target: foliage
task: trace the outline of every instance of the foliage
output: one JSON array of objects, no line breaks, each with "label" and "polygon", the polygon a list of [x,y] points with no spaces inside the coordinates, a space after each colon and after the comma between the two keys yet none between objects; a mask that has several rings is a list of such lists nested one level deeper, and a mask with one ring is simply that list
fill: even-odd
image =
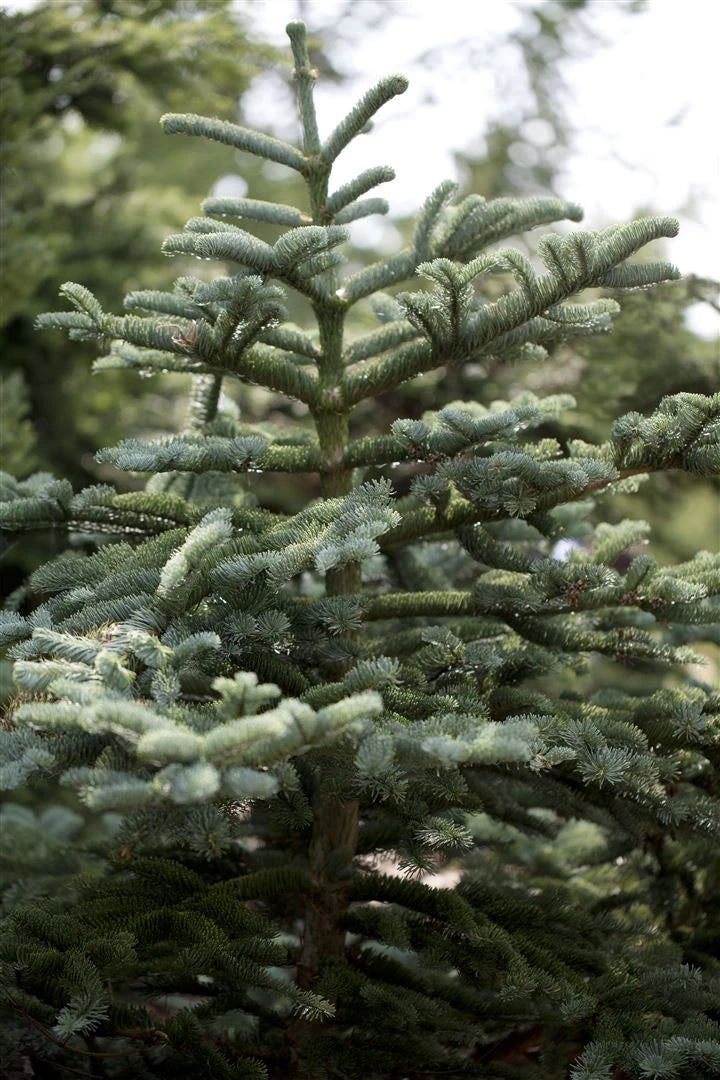
[{"label": "foliage", "polygon": [[[720,559],[707,551],[669,568],[634,550],[648,532],[642,521],[604,521],[606,506],[650,475],[676,469],[691,481],[720,473],[720,394],[681,392],[614,420],[606,442],[559,441],[542,433],[574,404],[567,394],[453,401],[363,435],[355,414],[423,373],[538,358],[565,341],[607,333],[619,308],[615,299],[577,296],[600,286],[618,294],[678,277],[668,263],[632,260],[648,243],[677,232],[672,218],[650,217],[596,231],[546,232],[534,261],[506,241],[534,227],[582,217],[578,207],[559,199],[459,198],[451,182],[429,194],[406,248],[367,266],[347,266],[348,223],[388,208],[373,192],[392,172],[374,167],[333,191],[332,163],[382,106],[407,89],[402,75],[380,80],[323,141],[318,132],[304,25],[290,23],[303,148],[224,120],[190,113],[163,116],[165,133],[231,146],[294,170],[307,188],[303,206],[217,196],[162,246],[184,269],[172,289],[133,290],[116,316],[85,285],[64,284],[65,309],[40,316],[38,326],[101,345],[95,369],[186,374],[192,385],[187,430],[159,441],[133,437],[99,452],[100,462],[151,476],[143,490],[119,494],[107,484],[81,490],[43,473],[4,483],[0,522],[10,532],[47,528],[107,537],[92,555],[71,550],[37,570],[1,616],[19,690],[2,733],[2,778],[8,790],[56,779],[94,815],[115,815],[94,833],[90,869],[61,893],[48,874],[10,905],[0,940],[8,1008],[52,1042],[43,1067],[74,1068],[90,1054],[95,1077],[287,1077],[380,1080],[408,1076],[572,1078],[711,1076],[719,1067],[717,911],[705,901],[717,876],[719,695],[707,682],[683,679],[700,643],[719,640]],[[242,479],[258,473],[315,476],[320,494],[291,515],[256,503]],[[224,381],[258,384],[301,404],[300,415],[249,423],[223,396]],[[597,657],[642,674],[632,689],[592,684]],[[288,291],[311,308],[314,333],[285,318]],[[230,272],[209,279],[191,274],[192,258],[232,264]],[[397,462],[413,469],[408,494],[399,498],[387,476]],[[32,852],[33,816],[18,809],[10,820]]]},{"label": "foliage", "polygon": [[[687,319],[693,307],[706,303],[717,310],[717,282],[688,277],[651,290],[628,293],[610,334],[560,342],[549,350],[552,362],[539,364],[533,357],[510,365],[493,358],[449,372],[431,373],[384,403],[391,420],[397,413],[419,415],[425,408],[480,394],[507,398],[525,387],[542,394],[569,391],[575,397],[578,410],[543,429],[543,434],[565,441],[570,438],[601,439],[611,419],[627,409],[648,411],[660,397],[686,390],[711,394],[720,381],[720,360],[715,342],[692,332]],[[496,43],[493,56],[506,56],[504,68],[499,64],[500,110],[455,158],[462,192],[481,192],[487,197],[557,191],[577,133],[565,111],[572,94],[567,78],[568,62],[589,61],[593,51],[609,43],[601,35],[603,21],[585,0],[573,0],[524,7],[517,31]],[[634,499],[618,499],[609,513],[620,520],[628,513],[643,516],[652,524],[652,552],[663,562],[690,557],[698,546],[717,546],[719,486],[712,479],[688,488],[681,476],[671,474],[654,477]],[[486,46],[470,38],[456,47],[458,64],[485,64]],[[624,17],[643,12],[645,4],[603,5],[604,15],[612,5]],[[434,46],[422,56],[429,65],[443,61],[443,46]],[[670,500],[678,511],[670,517],[664,510]],[[412,229],[411,221],[399,224],[404,235]],[[666,254],[661,241],[654,245],[656,255]],[[401,486],[405,477],[395,473],[394,482]],[[517,84],[526,86],[520,98]],[[611,289],[601,295],[616,296]]]},{"label": "foliage", "polygon": [[8,469],[15,474],[26,475],[37,465],[37,441],[29,416],[29,406],[27,388],[21,373],[16,371],[4,377],[1,382],[0,413],[0,456]]},{"label": "foliage", "polygon": [[[191,98],[201,108],[234,119],[238,98],[270,49],[251,42],[227,0],[49,0],[25,12],[0,11],[3,217],[2,273],[3,281],[2,345],[5,368],[22,373],[40,438],[37,447],[44,467],[58,468],[77,482],[88,482],[88,462],[102,435],[119,435],[128,422],[136,422],[130,406],[120,415],[117,400],[137,397],[132,382],[117,375],[89,388],[85,375],[91,355],[87,348],[65,344],[57,334],[41,341],[32,331],[33,318],[52,304],[61,267],[84,280],[107,302],[133,286],[149,265],[164,232],[181,224],[193,205],[186,194],[233,170],[233,155],[214,146],[191,163],[173,147],[158,145],[156,115]],[[150,280],[160,288],[172,281],[168,266],[156,266]]]}]

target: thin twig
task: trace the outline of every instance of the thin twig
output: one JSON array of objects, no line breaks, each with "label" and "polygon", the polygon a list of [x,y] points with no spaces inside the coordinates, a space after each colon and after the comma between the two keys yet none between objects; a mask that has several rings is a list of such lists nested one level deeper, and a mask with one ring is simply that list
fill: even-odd
[{"label": "thin twig", "polygon": [[12,1008],[27,1020],[49,1041],[69,1052],[80,1056],[94,1058],[111,1058],[126,1057],[144,1053],[146,1048],[141,1048],[124,1051],[87,1051],[71,1047],[56,1036],[40,1022],[33,1017],[15,1001],[6,989],[2,988]]}]

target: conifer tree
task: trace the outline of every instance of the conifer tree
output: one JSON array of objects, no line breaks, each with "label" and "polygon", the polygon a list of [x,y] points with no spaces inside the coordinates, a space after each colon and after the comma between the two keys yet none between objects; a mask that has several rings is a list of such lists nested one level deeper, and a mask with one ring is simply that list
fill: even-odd
[{"label": "conifer tree", "polygon": [[[720,819],[717,778],[720,695],[710,684],[682,679],[697,642],[718,637],[720,557],[707,551],[673,568],[623,554],[647,535],[643,522],[603,523],[602,500],[663,469],[710,477],[720,473],[720,395],[675,394],[648,413],[621,416],[602,445],[539,438],[537,429],[574,403],[566,395],[455,403],[363,438],[353,435],[353,410],[424,372],[492,358],[537,357],[555,341],[609,331],[617,303],[578,296],[590,288],[639,289],[678,276],[668,263],[630,261],[648,242],[677,232],[672,218],[648,218],[596,232],[574,230],[542,236],[538,266],[505,241],[535,227],[582,216],[578,206],[556,199],[457,198],[449,181],[427,196],[409,247],[355,272],[344,250],[351,222],[388,209],[373,189],[393,178],[391,168],[373,165],[339,188],[330,181],[337,156],[408,83],[398,74],[379,81],[325,139],[318,130],[304,26],[289,24],[303,146],[193,113],[163,116],[165,134],[218,141],[297,171],[308,187],[305,207],[213,197],[163,251],[231,265],[222,277],[179,276],[173,291],[130,292],[124,315],[107,314],[86,287],[68,282],[60,291],[71,309],[41,316],[38,324],[102,346],[96,367],[184,373],[191,381],[187,430],[163,441],[130,440],[99,452],[99,461],[151,477],[143,491],[120,495],[106,484],[79,491],[46,474],[2,482],[2,526],[14,532],[45,527],[107,536],[92,555],[69,551],[36,571],[2,614],[2,641],[11,648],[18,691],[1,734],[4,789],[60,782],[98,823],[91,836],[61,807],[40,819],[19,805],[4,815],[22,878],[6,890],[1,949],[6,1014],[32,1027],[35,1057],[49,1076],[238,1078],[567,1077],[577,1080],[716,1075],[719,1068],[717,912],[709,902]],[[300,403],[314,425],[247,424],[222,393],[230,380],[262,385]],[[252,504],[241,477],[258,472],[316,475],[321,494],[293,515]],[[641,693],[592,687],[595,656],[644,672]],[[287,322],[282,301],[288,289],[307,300],[317,323],[315,335]],[[353,335],[354,307],[370,302],[378,328]],[[414,471],[410,494],[396,497],[390,475],[400,465]],[[63,850],[72,854],[84,872],[56,887]],[[256,238],[253,221],[277,226],[275,243]],[[42,838],[50,865],[32,862]]]}]

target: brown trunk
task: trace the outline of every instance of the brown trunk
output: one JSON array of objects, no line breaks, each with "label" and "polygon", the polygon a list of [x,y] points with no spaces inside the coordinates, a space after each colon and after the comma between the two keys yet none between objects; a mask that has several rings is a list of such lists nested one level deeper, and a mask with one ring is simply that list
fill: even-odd
[{"label": "brown trunk", "polygon": [[[345,932],[343,922],[347,907],[349,873],[357,846],[359,809],[357,801],[342,798],[327,777],[317,774],[312,801],[313,823],[308,855],[310,882],[305,908],[303,940],[298,963],[298,985],[312,988],[324,966],[343,957]],[[346,305],[332,294],[335,287],[328,277],[328,299],[314,304],[323,355],[317,360],[321,402],[313,414],[324,465],[321,471],[322,498],[330,499],[346,495],[353,489],[353,472],[344,465],[344,455],[349,439],[349,408],[342,403],[343,357],[343,336]],[[310,153],[307,177],[314,224],[326,224],[329,166],[320,156],[313,115],[306,126],[306,153]],[[326,574],[326,592],[329,596],[357,593],[360,588],[360,565],[352,564],[332,569]],[[295,1055],[312,1025],[299,1020],[288,1032]],[[343,678],[349,665],[343,661],[328,666],[324,673],[332,682]],[[301,80],[305,78],[305,53],[298,52],[296,60]]]},{"label": "brown trunk", "polygon": [[314,820],[309,852],[311,884],[306,906],[303,942],[298,968],[299,984],[308,987],[312,986],[323,963],[341,958],[343,954],[345,933],[342,923],[347,906],[347,873],[356,849],[358,829],[358,801],[342,802],[319,786],[313,804]]},{"label": "brown trunk", "polygon": [[[303,941],[297,965],[297,985],[304,989],[313,989],[323,968],[344,955],[345,933],[343,923],[348,901],[348,882],[343,870],[350,866],[356,849],[358,830],[358,801],[339,801],[334,794],[324,789],[320,777],[313,802],[313,830],[309,848],[310,885],[305,904]],[[319,1030],[329,1036],[334,1026],[328,1019],[320,1025],[308,1019],[298,1018],[288,1026],[287,1035],[290,1052],[290,1075],[295,1076],[303,1055],[303,1043]]]}]

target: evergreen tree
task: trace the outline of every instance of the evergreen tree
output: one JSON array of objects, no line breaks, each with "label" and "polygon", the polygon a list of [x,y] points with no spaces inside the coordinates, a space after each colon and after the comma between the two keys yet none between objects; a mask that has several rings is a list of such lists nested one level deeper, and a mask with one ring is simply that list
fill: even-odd
[{"label": "evergreen tree", "polygon": [[[87,387],[86,372],[93,355],[89,346],[63,342],[61,335],[34,335],[33,318],[54,304],[60,275],[77,276],[107,303],[148,277],[148,265],[165,233],[179,227],[195,207],[195,191],[233,170],[233,151],[218,145],[189,163],[157,138],[157,115],[192,99],[200,110],[236,120],[238,99],[260,67],[274,54],[268,47],[253,41],[228,0],[43,0],[28,11],[0,11],[0,120],[3,132],[1,168],[3,240],[0,265],[4,285],[0,337],[4,366],[26,382],[42,467],[57,469],[77,483],[88,484],[92,476],[92,457],[101,437],[119,438],[126,430],[114,402],[122,395],[134,423],[141,408],[129,409],[131,395],[141,402],[131,379],[118,372]],[[154,264],[149,281],[158,288],[171,286],[167,263]],[[4,432],[14,441],[16,432],[12,414],[4,416]],[[26,477],[19,462],[3,466]]]},{"label": "evergreen tree", "polygon": [[[535,227],[582,214],[560,199],[458,198],[451,182],[429,194],[408,247],[365,268],[346,266],[347,225],[388,205],[371,193],[393,170],[374,165],[337,189],[330,184],[333,162],[407,82],[394,74],[373,87],[323,141],[318,133],[304,26],[290,27],[303,149],[226,121],[182,113],[162,117],[165,133],[217,141],[293,169],[307,184],[303,208],[246,198],[210,198],[164,253],[232,264],[223,277],[180,276],[173,291],[132,291],[123,316],[110,315],[84,286],[68,282],[60,291],[73,309],[40,316],[39,325],[102,344],[96,369],[185,372],[192,382],[187,431],[154,443],[131,439],[98,453],[99,461],[151,476],[144,491],[121,494],[103,484],[79,492],[46,474],[4,480],[1,524],[11,532],[48,527],[107,536],[91,556],[71,550],[35,572],[2,613],[2,640],[11,645],[18,693],[2,733],[2,780],[6,790],[57,780],[91,812],[89,835],[81,818],[11,806],[4,819],[22,878],[6,890],[1,950],[6,1013],[35,1032],[28,1053],[50,1076],[276,1078],[510,1077],[587,1079],[714,1076],[719,1068],[717,910],[710,904],[720,819],[716,774],[720,693],[699,681],[682,680],[696,643],[718,635],[720,557],[706,551],[670,569],[626,550],[646,537],[642,521],[603,522],[602,500],[666,469],[707,477],[720,473],[720,397],[682,392],[615,421],[606,443],[560,442],[532,434],[574,403],[565,395],[456,402],[358,438],[354,410],[426,371],[543,354],[552,343],[609,331],[617,302],[577,297],[589,288],[637,289],[678,276],[668,263],[629,261],[650,241],[676,233],[672,218],[648,218],[602,230],[546,234],[537,246],[543,269],[504,241]],[[316,476],[320,495],[294,515],[254,504],[243,477],[259,472]],[[223,396],[224,381],[263,385],[297,402],[298,421],[247,423]],[[593,687],[593,656],[643,673],[636,691]],[[311,305],[317,334],[288,323],[283,304],[288,289]],[[395,495],[388,475],[399,462],[415,472],[408,495]],[[84,873],[59,890],[55,870],[68,851]],[[369,301],[378,326],[354,335],[353,315]],[[255,222],[276,227],[272,243],[244,227]]]}]

